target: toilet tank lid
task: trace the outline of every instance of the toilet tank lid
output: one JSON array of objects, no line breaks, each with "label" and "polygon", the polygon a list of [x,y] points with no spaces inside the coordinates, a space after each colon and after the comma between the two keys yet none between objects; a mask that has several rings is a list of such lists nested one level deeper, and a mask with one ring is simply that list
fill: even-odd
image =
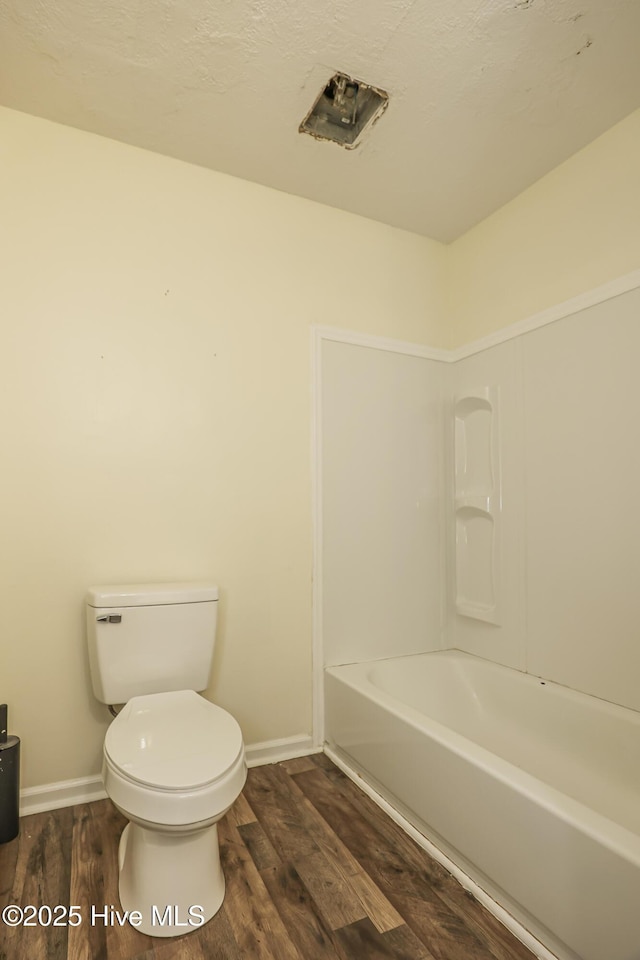
[{"label": "toilet tank lid", "polygon": [[210,582],[204,581],[191,581],[189,582],[175,582],[144,584],[140,583],[128,584],[114,584],[90,587],[87,592],[87,604],[94,608],[117,607],[126,607],[218,601],[218,587]]}]

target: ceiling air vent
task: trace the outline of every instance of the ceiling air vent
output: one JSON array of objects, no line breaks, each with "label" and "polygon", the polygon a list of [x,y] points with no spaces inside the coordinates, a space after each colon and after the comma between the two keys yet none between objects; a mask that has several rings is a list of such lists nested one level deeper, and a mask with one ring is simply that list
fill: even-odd
[{"label": "ceiling air vent", "polygon": [[389,99],[387,92],[337,72],[329,81],[320,93],[311,110],[299,127],[299,132],[308,134],[320,140],[332,141],[348,149],[352,149],[358,146],[362,133],[374,123],[387,107]]}]

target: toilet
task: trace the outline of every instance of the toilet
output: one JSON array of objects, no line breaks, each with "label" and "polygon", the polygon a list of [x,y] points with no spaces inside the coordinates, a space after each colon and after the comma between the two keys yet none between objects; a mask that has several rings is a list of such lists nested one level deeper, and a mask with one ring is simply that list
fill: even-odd
[{"label": "toilet", "polygon": [[124,704],[106,732],[103,754],[103,779],[106,793],[128,821],[119,845],[119,892],[122,909],[130,923],[144,934],[160,937],[183,935],[205,924],[222,906],[225,888],[218,847],[217,824],[239,796],[247,777],[242,733],[236,720],[227,712],[199,695],[208,685],[216,635],[218,588],[208,582],[114,585],[89,588],[86,604],[90,670],[95,698],[110,706]]}]

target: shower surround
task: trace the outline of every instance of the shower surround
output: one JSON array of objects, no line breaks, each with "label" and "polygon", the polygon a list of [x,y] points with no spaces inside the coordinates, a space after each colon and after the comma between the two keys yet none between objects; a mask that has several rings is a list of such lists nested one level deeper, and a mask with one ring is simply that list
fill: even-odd
[{"label": "shower surround", "polygon": [[318,337],[320,409],[317,623],[317,690],[329,752],[395,807],[475,883],[513,916],[524,938],[529,930],[551,954],[567,960],[635,960],[640,938],[640,829],[635,771],[640,767],[640,650],[634,628],[640,618],[640,597],[635,584],[635,546],[640,538],[635,482],[640,473],[640,447],[630,440],[637,435],[637,358],[640,354],[640,279],[614,295],[608,291],[536,321],[452,356],[384,342],[340,342],[339,332]]}]

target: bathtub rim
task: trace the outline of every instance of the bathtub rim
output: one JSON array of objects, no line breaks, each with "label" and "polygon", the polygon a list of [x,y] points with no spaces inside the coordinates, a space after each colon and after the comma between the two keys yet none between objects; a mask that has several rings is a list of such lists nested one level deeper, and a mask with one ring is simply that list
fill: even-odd
[{"label": "bathtub rim", "polygon": [[391,657],[378,658],[373,660],[326,665],[324,671],[345,668],[362,668],[382,665],[390,661],[428,658],[452,660],[480,665],[480,669],[498,673],[515,675],[524,683],[545,685],[551,691],[557,690],[559,695],[569,701],[586,698],[594,702],[596,709],[615,715],[631,714],[637,717],[637,722],[640,726],[640,711],[617,703],[588,692],[582,691],[544,676],[526,671],[459,648],[451,647]]},{"label": "bathtub rim", "polygon": [[[421,732],[430,736],[447,749],[483,770],[521,794],[535,797],[542,807],[569,825],[579,822],[589,836],[615,854],[624,858],[640,868],[640,836],[621,824],[542,780],[425,714],[406,704],[373,684],[363,672],[373,664],[385,661],[366,661],[361,663],[338,665],[325,668],[324,672],[374,703],[386,709],[394,716]],[[358,682],[350,676],[359,673],[363,674]],[[462,655],[473,660],[480,659],[468,654]],[[428,653],[413,656],[432,656]],[[462,651],[449,651],[456,654]]]}]

